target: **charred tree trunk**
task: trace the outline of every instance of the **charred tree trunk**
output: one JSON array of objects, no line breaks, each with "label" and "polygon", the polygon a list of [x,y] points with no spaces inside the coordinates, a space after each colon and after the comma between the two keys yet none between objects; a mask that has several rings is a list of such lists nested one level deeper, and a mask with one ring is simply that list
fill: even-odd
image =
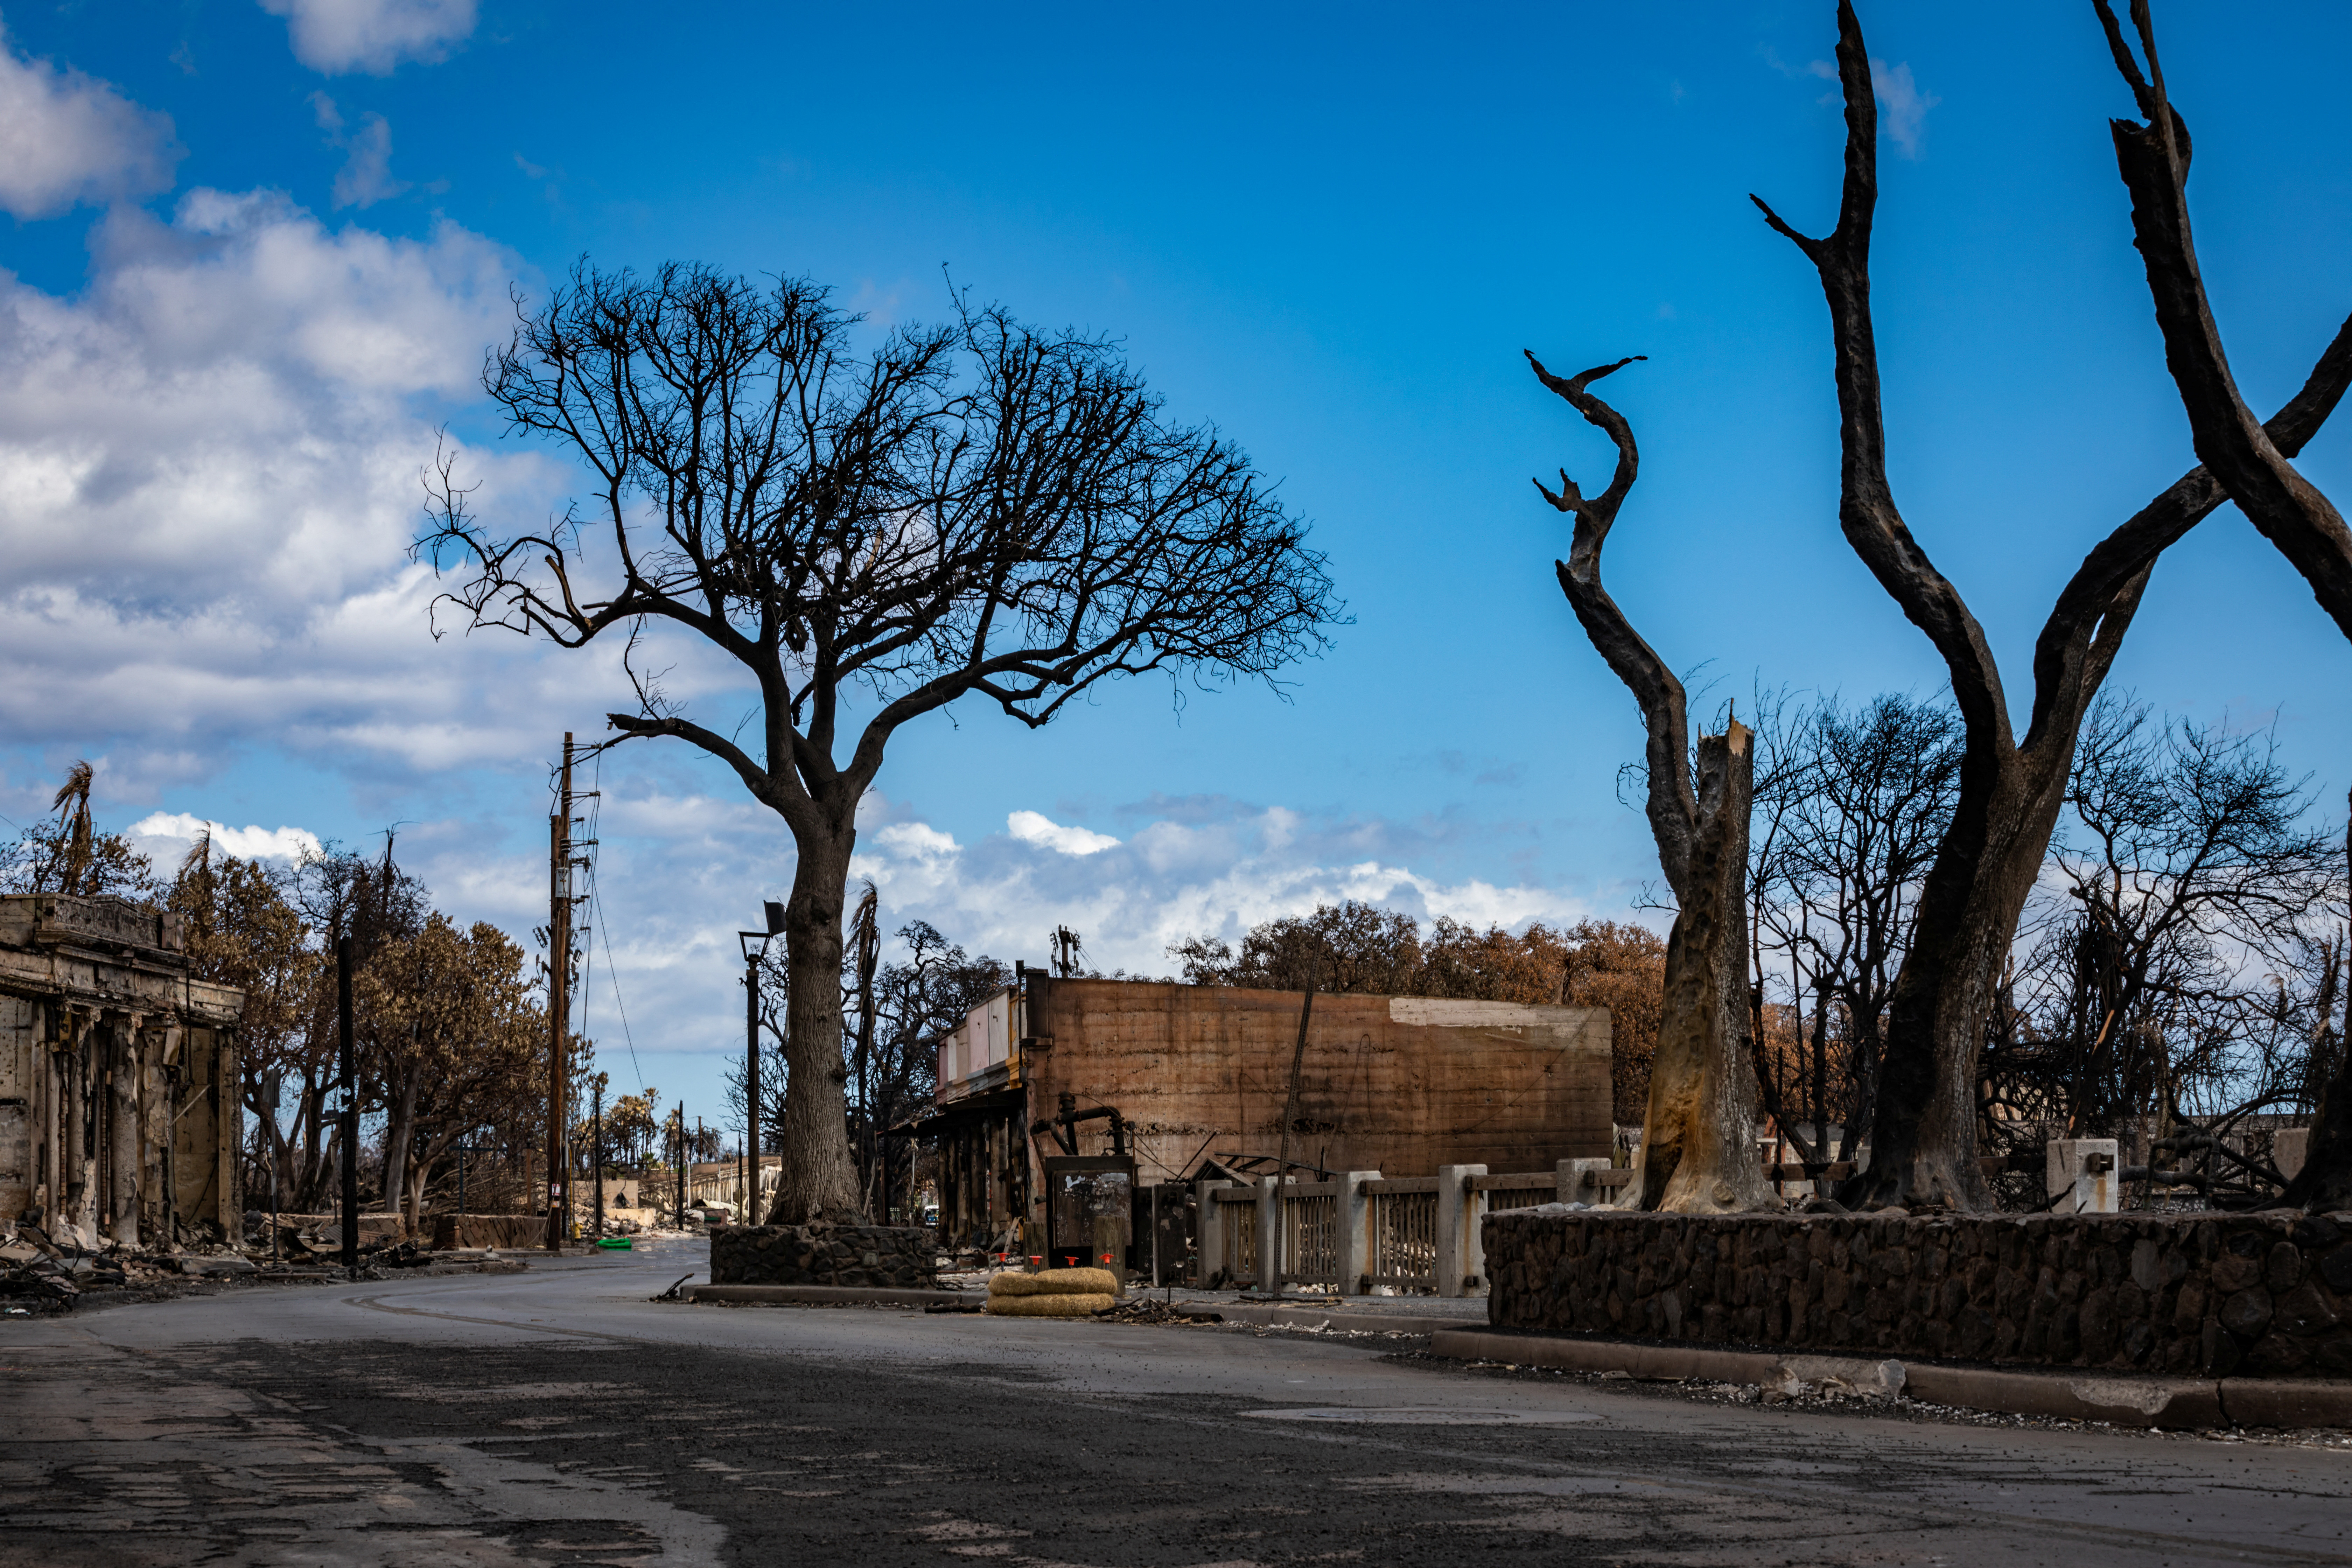
[{"label": "charred tree trunk", "polygon": [[415,1131],[417,1102],[423,1087],[423,1074],[415,1062],[407,1064],[406,1080],[391,1108],[385,1142],[385,1166],[383,1194],[384,1213],[397,1215],[402,1213],[406,1174]]},{"label": "charred tree trunk", "polygon": [[1748,978],[1746,875],[1752,780],[1752,732],[1734,721],[1724,735],[1702,737],[1697,748],[1697,828],[1692,838],[1688,882],[1669,936],[1664,975],[1664,999],[1644,1122],[1639,1205],[1645,1210],[1703,1212],[1762,1206],[1768,1191],[1756,1161],[1757,1084]]},{"label": "charred tree trunk", "polygon": [[1639,1203],[1643,1209],[1701,1213],[1762,1207],[1771,1199],[1755,1148],[1756,1086],[1749,1011],[1746,879],[1753,760],[1750,731],[1734,722],[1725,734],[1699,742],[1697,787],[1692,780],[1685,695],[1678,679],[1633,627],[1601,583],[1601,556],[1610,530],[1638,474],[1638,451],[1627,421],[1587,389],[1591,383],[1633,362],[1626,359],[1567,378],[1553,376],[1530,353],[1528,359],[1541,382],[1612,440],[1619,455],[1612,482],[1601,495],[1586,499],[1563,469],[1558,493],[1537,482],[1548,502],[1577,518],[1569,562],[1557,564],[1562,590],[1595,647],[1637,699],[1646,725],[1647,814],[1677,909],[1665,962],[1664,1008],[1650,1079]]},{"label": "charred tree trunk", "polygon": [[[1820,240],[1800,234],[1757,197],[1767,222],[1815,264],[1831,316],[1841,420],[1841,527],[1852,548],[1945,660],[1967,735],[1956,815],[1927,878],[1913,938],[1888,1006],[1885,1047],[1873,1108],[1871,1164],[1840,1190],[1853,1205],[1991,1207],[1992,1196],[1976,1163],[1978,1056],[2020,911],[2049,845],[2083,720],[2111,665],[2159,554],[2227,499],[2221,483],[2203,467],[2190,471],[2092,549],[2059,598],[2035,645],[2033,704],[2025,737],[2016,739],[1999,668],[1974,614],[1910,533],[1891,493],[1869,291],[1869,244],[1875,203],[1877,115],[1865,43],[1850,0],[1840,0],[1837,60],[1847,125],[1842,203],[1835,230]],[[2272,421],[2272,436],[2297,447],[2324,421],[2352,379],[2352,323],[2347,323],[2300,394]]]},{"label": "charred tree trunk", "polygon": [[860,1219],[858,1185],[846,1135],[842,991],[844,896],[856,829],[845,820],[831,836],[798,834],[799,851],[785,914],[788,983],[785,1044],[787,1073],[783,1118],[783,1162],[768,1224],[800,1224],[817,1220],[856,1224]]},{"label": "charred tree trunk", "polygon": [[[2135,0],[2130,12],[2148,68],[2143,78],[2109,5],[2095,0],[2118,69],[2131,87],[2145,122],[2111,121],[2120,175],[2130,195],[2136,247],[2140,250],[2170,373],[2188,416],[2197,454],[2231,500],[2304,577],[2322,608],[2352,638],[2352,531],[2326,497],[2299,473],[2291,460],[2318,425],[2258,421],[2235,384],[2199,269],[2184,191],[2192,151],[2188,128],[2168,102],[2146,0]],[[2316,1211],[2352,1207],[2352,1049],[2347,1049],[2320,1093],[2304,1168],[2283,1194],[2283,1204]],[[2347,320],[2328,356],[2352,358],[2352,320]]]}]

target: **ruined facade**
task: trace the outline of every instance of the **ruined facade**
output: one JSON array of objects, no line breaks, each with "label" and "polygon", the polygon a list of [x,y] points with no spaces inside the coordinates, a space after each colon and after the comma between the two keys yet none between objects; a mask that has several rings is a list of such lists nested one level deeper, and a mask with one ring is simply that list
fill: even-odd
[{"label": "ruined facade", "polygon": [[[1185,1181],[1237,1156],[1268,1170],[1280,1152],[1303,1000],[1299,993],[1093,979],[1054,979],[1030,972],[1020,985],[992,998],[940,1043],[935,1112],[917,1131],[939,1138],[942,1237],[980,1246],[1014,1231],[1029,1251],[1039,1249],[1047,1159],[1110,1156],[1123,1142],[1139,1185]],[[1611,1146],[1611,1023],[1606,1010],[1430,998],[1325,994],[1315,997],[1288,1142],[1288,1158],[1309,1170],[1379,1170],[1396,1176],[1426,1176],[1444,1164],[1482,1163],[1496,1171],[1549,1171],[1559,1159],[1606,1157]],[[1080,1119],[1039,1130],[1064,1111]]]},{"label": "ruined facade", "polygon": [[176,915],[117,898],[37,894],[0,897],[0,1216],[37,1224],[55,1238],[164,1247],[198,1237],[234,1241],[240,1234],[239,1150],[243,1122],[236,1033],[244,996],[236,990],[193,980]]}]

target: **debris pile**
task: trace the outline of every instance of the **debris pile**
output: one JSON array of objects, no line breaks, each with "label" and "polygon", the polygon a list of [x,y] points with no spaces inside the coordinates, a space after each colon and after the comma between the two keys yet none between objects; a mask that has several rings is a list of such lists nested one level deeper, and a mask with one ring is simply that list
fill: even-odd
[{"label": "debris pile", "polygon": [[1219,1312],[1180,1308],[1168,1301],[1146,1297],[1139,1297],[1091,1314],[1100,1321],[1126,1323],[1159,1324],[1192,1323],[1219,1323],[1224,1321]]},{"label": "debris pile", "polygon": [[85,1293],[127,1289],[156,1284],[182,1268],[182,1260],[171,1254],[151,1254],[121,1244],[104,1243],[95,1251],[70,1241],[62,1248],[38,1226],[21,1222],[0,1243],[0,1315],[26,1316],[37,1311],[69,1310]]}]

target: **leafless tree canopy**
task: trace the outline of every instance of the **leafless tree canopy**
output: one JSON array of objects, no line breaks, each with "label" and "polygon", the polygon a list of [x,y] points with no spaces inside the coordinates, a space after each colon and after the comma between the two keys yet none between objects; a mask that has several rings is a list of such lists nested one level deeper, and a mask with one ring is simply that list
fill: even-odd
[{"label": "leafless tree canopy", "polygon": [[790,1077],[785,1170],[773,1218],[855,1214],[858,1196],[845,1136],[840,992],[843,900],[856,812],[898,726],[973,694],[1036,726],[1106,679],[1156,671],[1193,683],[1265,678],[1320,647],[1339,612],[1322,556],[1239,450],[1208,426],[1176,423],[1105,339],[1030,329],[1000,310],[959,306],[944,324],[891,330],[861,353],[856,322],[806,280],[759,286],[697,266],[606,274],[583,264],[490,361],[485,383],[517,430],[551,439],[593,476],[592,490],[550,531],[508,533],[480,522],[446,462],[435,481],[436,521],[419,548],[466,574],[451,597],[471,619],[575,646],[659,621],[701,638],[740,664],[761,694],[755,732],[745,741],[686,716],[639,668],[640,711],[609,715],[624,736],[677,736],[724,761],[793,829],[799,853],[786,918]]},{"label": "leafless tree canopy", "polygon": [[[1961,757],[1960,722],[1950,706],[1884,693],[1849,709],[1833,696],[1806,703],[1769,695],[1759,702],[1759,751],[1750,881],[1760,1081],[1765,1104],[1804,1161],[1850,1161],[1869,1121],[1885,1048],[1886,1015],[1900,968],[1908,954],[1925,877],[1953,816]],[[1770,1020],[1766,998],[1777,993],[1786,1017]],[[1830,1126],[1842,1130],[1835,1147],[1826,1146]]]},{"label": "leafless tree canopy", "polygon": [[2252,1111],[2305,1102],[2312,1052],[2331,1009],[2341,892],[2333,837],[2311,827],[2307,787],[2284,771],[2270,735],[2153,721],[2147,709],[2104,698],[2088,721],[2044,890],[2030,910],[2025,960],[2005,987],[1982,1063],[1987,1129],[2036,1147],[2042,1136],[2116,1136],[2137,1155],[2143,1142]]},{"label": "leafless tree canopy", "polygon": [[1206,426],[1171,425],[1155,397],[1102,338],[1034,331],[998,309],[966,310],[946,325],[896,329],[866,355],[852,343],[856,322],[805,280],[761,288],[698,267],[666,266],[648,279],[582,267],[491,360],[485,384],[517,429],[550,437],[595,476],[594,494],[550,531],[501,536],[479,521],[444,468],[425,550],[472,569],[452,597],[475,619],[573,645],[652,617],[694,632],[744,665],[767,700],[758,752],[679,719],[649,679],[643,713],[614,718],[625,731],[681,734],[734,764],[755,794],[790,818],[811,811],[812,784],[833,776],[844,698],[860,690],[878,709],[852,746],[845,771],[869,778],[895,726],[974,691],[1034,726],[1103,679],[1159,669],[1206,679],[1265,676],[1320,647],[1336,610],[1322,557],[1237,449]]}]

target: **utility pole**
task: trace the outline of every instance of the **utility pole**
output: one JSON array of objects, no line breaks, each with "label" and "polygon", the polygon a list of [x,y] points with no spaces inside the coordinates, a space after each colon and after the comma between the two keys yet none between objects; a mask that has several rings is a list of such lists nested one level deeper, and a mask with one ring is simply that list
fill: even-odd
[{"label": "utility pole", "polygon": [[747,1129],[745,1199],[740,1223],[755,1225],[761,1173],[759,1069],[760,974],[767,946],[783,927],[783,908],[778,901],[763,901],[765,932],[739,931],[739,946],[746,962],[745,983],[747,994]]},{"label": "utility pole", "polygon": [[557,806],[551,819],[551,915],[549,948],[549,1008],[551,1033],[551,1068],[548,1098],[548,1151],[549,1202],[545,1249],[560,1253],[565,1237],[570,1204],[566,1183],[565,1097],[569,1052],[569,996],[572,898],[571,819],[572,805],[572,732],[565,732]]},{"label": "utility pole", "polygon": [[602,1173],[604,1148],[602,1137],[601,1100],[602,1087],[601,1074],[593,1088],[593,1107],[592,1130],[592,1176],[594,1196],[594,1228],[596,1236],[600,1237],[604,1234],[605,1217]]},{"label": "utility pole", "polygon": [[760,1121],[759,1028],[760,1014],[760,962],[765,947],[756,951],[745,944],[747,1007],[747,1136],[743,1197],[739,1224],[749,1225],[759,1223],[753,1213],[757,1202],[760,1165],[759,1125]]},{"label": "utility pole", "polygon": [[347,1271],[355,1271],[358,1266],[358,1199],[356,1150],[359,1130],[358,1087],[354,1057],[352,942],[347,931],[337,939],[339,1047],[339,1079],[343,1097],[341,1162],[341,1262]]}]

